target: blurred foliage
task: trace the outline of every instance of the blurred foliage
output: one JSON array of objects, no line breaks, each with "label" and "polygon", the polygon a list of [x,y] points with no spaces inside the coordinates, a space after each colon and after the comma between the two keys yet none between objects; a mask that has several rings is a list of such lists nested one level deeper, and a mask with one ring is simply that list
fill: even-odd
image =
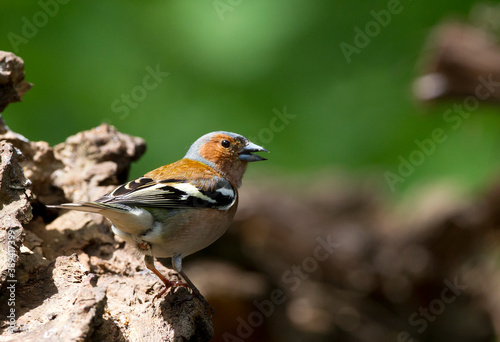
[{"label": "blurred foliage", "polygon": [[[194,140],[208,131],[229,130],[251,137],[266,137],[256,140],[271,151],[269,163],[248,170],[254,176],[265,169],[277,173],[312,175],[322,170],[342,169],[360,176],[370,175],[390,191],[383,176],[386,171],[397,172],[400,156],[406,158],[416,149],[415,140],[428,138],[436,127],[443,127],[448,137],[396,190],[400,192],[424,181],[447,178],[473,190],[494,178],[500,164],[495,151],[499,145],[500,118],[494,105],[484,104],[455,131],[441,117],[451,103],[422,109],[411,97],[411,84],[418,72],[417,65],[426,38],[434,25],[451,16],[466,19],[474,1],[446,0],[401,1],[402,12],[392,16],[390,22],[348,63],[339,46],[342,41],[353,45],[356,26],[361,28],[374,19],[370,11],[386,9],[389,1],[291,0],[243,0],[111,1],[72,1],[58,6],[57,10],[28,42],[13,46],[9,33],[21,34],[25,20],[32,22],[42,7],[38,1],[4,1],[1,16],[0,49],[14,52],[25,60],[27,80],[35,85],[20,104],[11,105],[3,115],[11,128],[32,140],[44,140],[54,144],[77,132],[108,122],[124,132],[146,138],[149,152],[134,167],[131,177],[138,176],[153,168],[180,158]],[[170,74],[126,115],[112,109],[112,103],[142,84],[148,68],[157,68]],[[269,129],[276,110],[284,109],[297,117],[272,137],[264,136],[263,130]],[[215,4],[226,4],[225,13],[219,13]]]}]

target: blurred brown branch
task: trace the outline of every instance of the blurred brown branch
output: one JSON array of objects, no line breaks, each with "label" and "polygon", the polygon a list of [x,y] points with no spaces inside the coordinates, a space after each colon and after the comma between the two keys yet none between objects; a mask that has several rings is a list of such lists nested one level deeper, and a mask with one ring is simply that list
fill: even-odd
[{"label": "blurred brown branch", "polygon": [[483,85],[491,96],[487,96],[491,100],[500,101],[500,48],[497,37],[489,32],[471,25],[453,21],[444,23],[434,28],[422,52],[421,69],[423,74],[414,82],[414,96],[421,101],[430,101],[450,97],[458,97],[475,96],[483,100],[478,93],[478,86]]}]

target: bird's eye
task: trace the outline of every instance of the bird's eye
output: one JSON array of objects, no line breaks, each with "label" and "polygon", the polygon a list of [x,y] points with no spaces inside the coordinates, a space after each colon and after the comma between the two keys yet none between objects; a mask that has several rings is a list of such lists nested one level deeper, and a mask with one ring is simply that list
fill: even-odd
[{"label": "bird's eye", "polygon": [[225,148],[229,148],[231,145],[229,141],[227,140],[222,140],[221,142],[221,146]]}]

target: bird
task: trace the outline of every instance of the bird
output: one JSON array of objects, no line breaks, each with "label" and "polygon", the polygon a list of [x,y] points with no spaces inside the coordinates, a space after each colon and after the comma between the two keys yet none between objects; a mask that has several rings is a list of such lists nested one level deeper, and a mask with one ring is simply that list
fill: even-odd
[{"label": "bird", "polygon": [[[183,158],[173,163],[159,167],[134,180],[119,186],[95,201],[69,203],[47,206],[53,208],[74,210],[99,214],[110,220],[112,231],[144,255],[145,266],[159,278],[165,286],[153,299],[160,298],[170,287],[183,286],[191,289],[191,297],[198,297],[213,316],[213,309],[182,269],[183,258],[209,246],[224,234],[232,221],[237,209],[239,196],[238,189],[241,185],[243,176],[249,162],[267,160],[254,152],[270,152],[239,134],[225,131],[215,131],[202,136],[193,143]],[[170,281],[157,270],[154,264],[156,258],[171,258],[173,268],[184,279],[186,283]]]}]

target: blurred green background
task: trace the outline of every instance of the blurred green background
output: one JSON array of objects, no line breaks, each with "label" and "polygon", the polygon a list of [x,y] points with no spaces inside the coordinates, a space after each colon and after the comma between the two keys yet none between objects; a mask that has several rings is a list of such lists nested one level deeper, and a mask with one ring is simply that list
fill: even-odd
[{"label": "blurred green background", "polygon": [[[149,151],[133,167],[131,177],[139,176],[153,168],[179,159],[195,139],[207,132],[215,130],[233,131],[255,139],[271,151],[268,163],[249,169],[249,177],[257,179],[262,172],[303,177],[339,169],[361,178],[368,176],[390,192],[384,176],[385,171],[397,173],[400,156],[407,158],[416,148],[415,139],[427,139],[436,127],[444,129],[448,138],[402,183],[395,185],[395,191],[400,194],[425,182],[442,179],[451,180],[472,191],[487,183],[496,175],[500,163],[496,151],[500,144],[500,118],[497,107],[482,103],[479,109],[455,131],[441,117],[451,103],[425,108],[417,105],[411,95],[411,83],[418,74],[417,66],[425,40],[434,25],[449,17],[466,19],[474,1],[442,0],[401,1],[401,12],[392,16],[389,24],[381,29],[360,52],[352,55],[349,64],[339,46],[343,42],[354,44],[355,26],[362,28],[374,18],[370,11],[387,9],[388,1],[290,0],[111,1],[71,1],[45,10],[35,1],[4,1],[1,17],[0,49],[14,52],[25,60],[27,80],[35,85],[20,103],[9,106],[3,115],[8,125],[31,140],[44,140],[54,144],[61,142],[68,136],[106,122],[116,126],[120,131],[146,139]],[[147,91],[143,83],[150,70],[158,69],[169,74],[154,85],[150,78]],[[294,116],[284,127],[273,126],[277,110],[282,113],[284,108]],[[140,99],[124,107],[123,95]],[[27,21],[35,25],[35,31],[25,28]]]}]

